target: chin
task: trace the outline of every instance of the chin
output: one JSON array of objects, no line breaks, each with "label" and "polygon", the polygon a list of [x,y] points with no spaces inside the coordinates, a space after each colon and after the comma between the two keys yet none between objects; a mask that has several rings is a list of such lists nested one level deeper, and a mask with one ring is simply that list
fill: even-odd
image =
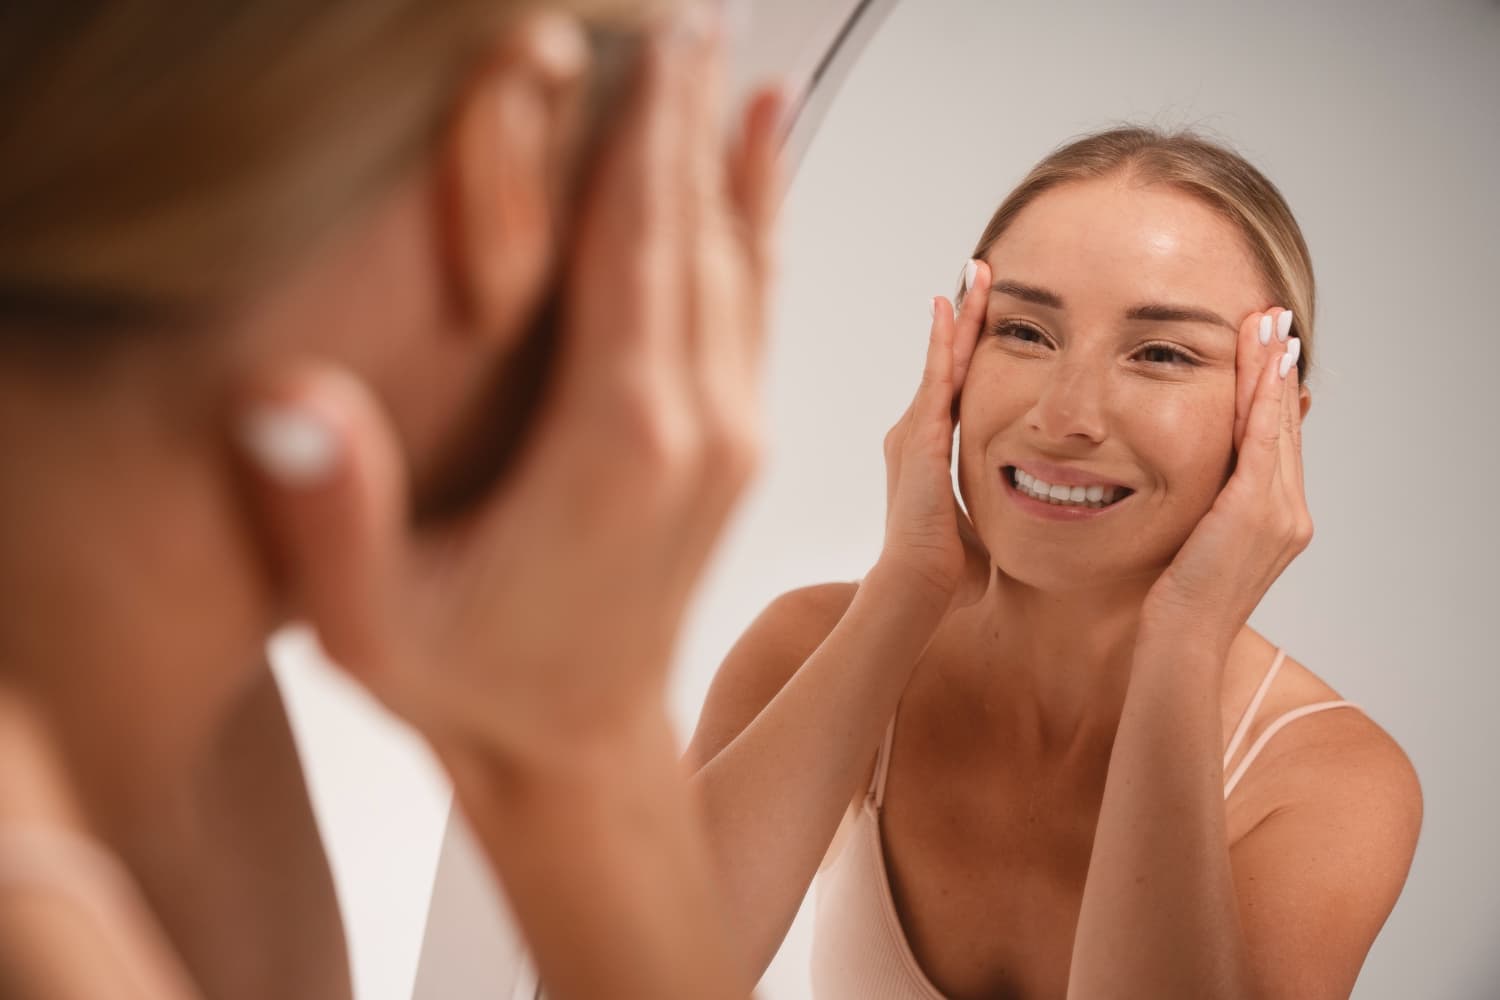
[{"label": "chin", "polygon": [[[1014,530],[1014,525],[991,525],[980,533],[994,564],[1003,576],[1038,591],[1062,594],[1106,588],[1137,586],[1149,587],[1167,567],[1182,542],[1163,547],[1161,539],[1133,538],[1130,543],[1104,550],[1098,544],[1046,543],[1024,537]],[[998,534],[1003,540],[991,542]]]}]

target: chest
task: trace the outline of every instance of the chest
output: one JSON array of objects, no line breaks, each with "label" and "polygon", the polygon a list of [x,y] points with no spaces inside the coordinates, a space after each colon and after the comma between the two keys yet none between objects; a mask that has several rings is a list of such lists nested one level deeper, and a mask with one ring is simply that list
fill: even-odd
[{"label": "chest", "polygon": [[880,843],[893,901],[907,942],[923,973],[947,998],[998,1000],[1063,997],[1103,787],[1103,774],[1088,768],[1064,774],[1038,774],[1006,778],[992,772],[990,781],[933,779],[933,775],[893,762],[880,819]]}]

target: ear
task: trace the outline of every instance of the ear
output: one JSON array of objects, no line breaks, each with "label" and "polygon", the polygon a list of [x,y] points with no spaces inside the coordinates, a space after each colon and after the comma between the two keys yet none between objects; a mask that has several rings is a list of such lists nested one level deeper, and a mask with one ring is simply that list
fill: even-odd
[{"label": "ear", "polygon": [[564,178],[571,174],[584,73],[590,57],[584,34],[576,21],[558,13],[538,12],[514,21],[495,41],[491,53],[460,95],[440,147],[440,180],[445,242],[455,300],[462,313],[458,326],[510,348],[518,338],[545,291],[561,236],[558,230]]},{"label": "ear", "polygon": [[1311,406],[1312,398],[1309,390],[1305,386],[1301,386],[1299,395],[1300,413],[1300,419],[1305,420]]}]

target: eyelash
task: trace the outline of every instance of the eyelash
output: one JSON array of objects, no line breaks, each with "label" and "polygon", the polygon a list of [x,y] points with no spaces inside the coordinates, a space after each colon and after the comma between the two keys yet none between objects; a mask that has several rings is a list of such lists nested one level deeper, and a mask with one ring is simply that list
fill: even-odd
[{"label": "eyelash", "polygon": [[[1200,362],[1175,346],[1162,342],[1152,342],[1143,345],[1138,349],[1138,353],[1159,350],[1171,355],[1176,360],[1166,361],[1146,362],[1152,364],[1199,366]],[[1041,330],[1032,325],[1011,320],[1000,320],[991,326],[989,331],[993,336],[1002,337],[1013,335],[1014,331],[1023,330],[1041,336],[1045,336]],[[1032,343],[1036,341],[1022,341]]]}]

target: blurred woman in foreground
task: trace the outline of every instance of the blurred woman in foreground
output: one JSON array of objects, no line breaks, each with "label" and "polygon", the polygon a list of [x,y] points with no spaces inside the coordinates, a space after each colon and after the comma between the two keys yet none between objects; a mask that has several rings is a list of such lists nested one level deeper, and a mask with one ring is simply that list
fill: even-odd
[{"label": "blurred woman in foreground", "polygon": [[430,741],[497,870],[553,996],[724,996],[727,953],[706,860],[682,791],[661,693],[681,610],[755,458],[755,385],[764,320],[780,97],[758,92],[728,150],[718,123],[721,30],[715,13],[646,3],[379,0],[134,3],[11,4],[0,20],[0,570],[0,994],[13,998],[331,998],[351,994],[339,915],[285,714],[263,653],[266,636],[289,618],[313,622],[332,658]]}]

